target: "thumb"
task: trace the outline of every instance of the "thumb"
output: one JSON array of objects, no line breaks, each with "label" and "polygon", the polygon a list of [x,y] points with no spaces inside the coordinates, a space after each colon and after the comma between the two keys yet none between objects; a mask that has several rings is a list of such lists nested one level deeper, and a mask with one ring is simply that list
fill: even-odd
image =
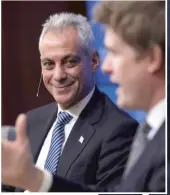
[{"label": "thumb", "polygon": [[16,122],[16,126],[15,124],[16,128],[16,138],[19,142],[23,142],[24,143],[27,139],[26,131],[27,123],[27,118],[25,114],[21,114],[17,117]]}]

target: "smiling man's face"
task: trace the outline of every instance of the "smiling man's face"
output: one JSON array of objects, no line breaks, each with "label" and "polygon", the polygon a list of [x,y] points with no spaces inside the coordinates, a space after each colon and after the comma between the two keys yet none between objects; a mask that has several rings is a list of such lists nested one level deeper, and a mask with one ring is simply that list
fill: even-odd
[{"label": "smiling man's face", "polygon": [[39,47],[40,51],[41,65],[44,84],[47,89],[51,94],[54,98],[56,102],[64,108],[68,108],[76,103],[80,100],[86,95],[87,95],[94,85],[93,77],[93,73],[95,70],[93,61],[91,56],[85,55],[85,53],[79,44],[79,40],[77,32],[74,28],[70,27],[60,30],[56,30],[46,33],[41,42]]}]

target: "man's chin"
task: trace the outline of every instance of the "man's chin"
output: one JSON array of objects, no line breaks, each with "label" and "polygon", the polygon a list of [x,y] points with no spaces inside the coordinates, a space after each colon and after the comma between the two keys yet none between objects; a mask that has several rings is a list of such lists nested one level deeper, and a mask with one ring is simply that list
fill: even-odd
[{"label": "man's chin", "polygon": [[123,99],[119,98],[117,100],[117,104],[120,108],[125,109],[129,109],[129,105],[127,101]]},{"label": "man's chin", "polygon": [[57,103],[58,104],[62,107],[62,108],[67,109],[74,105],[75,103],[75,99],[76,101],[75,97],[70,97],[68,98],[55,98],[55,100]]},{"label": "man's chin", "polygon": [[118,99],[117,101],[117,105],[122,109],[133,110],[138,109],[134,101],[128,101],[127,99],[125,100]]}]

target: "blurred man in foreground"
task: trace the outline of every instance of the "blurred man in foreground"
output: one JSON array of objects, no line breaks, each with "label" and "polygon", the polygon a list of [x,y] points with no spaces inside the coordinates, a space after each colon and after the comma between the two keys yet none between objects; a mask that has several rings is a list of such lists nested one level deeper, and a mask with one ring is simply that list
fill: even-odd
[{"label": "blurred man in foreground", "polygon": [[[69,181],[55,175],[51,176],[51,184],[45,189],[48,191],[107,191],[130,192],[165,192],[165,1],[130,1],[124,2],[114,1],[112,2],[100,2],[96,8],[95,16],[98,21],[106,25],[105,44],[108,49],[108,54],[102,68],[104,72],[109,74],[111,80],[120,85],[117,92],[118,98],[118,103],[122,108],[139,109],[145,110],[147,113],[146,121],[139,127],[135,136],[127,164],[120,184],[116,187],[110,185],[105,188],[97,188],[94,186],[87,186]],[[25,133],[26,119],[25,115],[21,115],[17,120],[16,126],[18,131],[17,141],[12,144],[18,144],[23,151],[18,151],[16,146],[10,149],[12,143],[2,143],[2,155],[3,159],[2,164],[2,180],[5,183],[23,187],[31,191],[36,191],[40,190],[42,185],[45,181],[44,173],[35,167],[31,161],[31,155],[29,151],[28,142]],[[18,165],[22,168],[19,173],[15,170]],[[9,161],[14,163],[4,164]],[[22,182],[17,179],[22,177]],[[34,183],[29,181],[34,179]]]}]

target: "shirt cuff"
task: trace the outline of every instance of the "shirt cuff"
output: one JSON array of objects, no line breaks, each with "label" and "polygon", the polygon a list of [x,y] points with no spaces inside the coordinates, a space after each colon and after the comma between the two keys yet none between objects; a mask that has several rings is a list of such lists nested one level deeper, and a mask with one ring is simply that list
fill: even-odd
[{"label": "shirt cuff", "polygon": [[50,189],[52,185],[53,178],[52,174],[48,171],[44,169],[42,170],[44,175],[44,176],[42,184],[39,189],[38,192],[48,192]]}]

